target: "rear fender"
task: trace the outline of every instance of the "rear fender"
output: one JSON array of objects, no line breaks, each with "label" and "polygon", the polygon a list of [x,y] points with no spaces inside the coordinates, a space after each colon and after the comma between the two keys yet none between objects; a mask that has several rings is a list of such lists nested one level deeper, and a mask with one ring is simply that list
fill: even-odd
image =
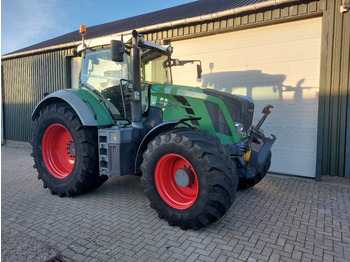
[{"label": "rear fender", "polygon": [[45,97],[38,104],[34,110],[32,114],[33,121],[39,114],[42,108],[50,104],[60,103],[64,102],[71,106],[78,116],[84,126],[105,126],[114,124],[114,121],[104,107],[93,94],[91,94],[87,91],[80,89],[68,89],[64,90],[60,90],[49,95]]}]

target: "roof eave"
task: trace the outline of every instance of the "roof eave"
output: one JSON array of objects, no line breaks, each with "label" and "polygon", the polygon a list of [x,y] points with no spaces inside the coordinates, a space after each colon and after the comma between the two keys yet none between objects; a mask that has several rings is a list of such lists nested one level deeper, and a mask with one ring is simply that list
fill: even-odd
[{"label": "roof eave", "polygon": [[[210,14],[167,22],[163,23],[139,28],[135,29],[137,32],[142,33],[155,30],[187,24],[205,21],[239,14],[244,12],[248,12],[255,11],[265,8],[271,7],[294,2],[298,2],[301,0],[271,0],[263,2],[235,8]],[[6,55],[2,56],[2,60],[12,59],[23,56],[33,55],[39,53],[63,49],[76,47],[81,44],[81,41],[73,41],[73,42],[62,44],[44,48],[38,49]],[[104,36],[104,37],[113,36],[127,35],[132,33],[134,29],[114,34]]]}]

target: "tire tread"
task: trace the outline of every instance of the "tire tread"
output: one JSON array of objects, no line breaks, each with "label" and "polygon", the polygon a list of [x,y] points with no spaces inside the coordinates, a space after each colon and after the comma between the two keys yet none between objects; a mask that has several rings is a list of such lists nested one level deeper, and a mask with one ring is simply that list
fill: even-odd
[{"label": "tire tread", "polygon": [[[43,188],[49,188],[51,194],[56,194],[62,197],[68,196],[69,197],[90,191],[102,185],[108,178],[107,176],[101,176],[98,174],[97,149],[97,131],[95,127],[89,127],[83,126],[75,111],[67,104],[63,103],[49,104],[41,110],[38,117],[34,121],[34,125],[32,129],[32,141],[33,151],[32,155],[35,161],[34,168],[36,168],[38,172],[38,179],[43,181]],[[49,118],[63,119],[67,123],[69,123],[71,130],[76,133],[81,145],[84,150],[81,161],[79,161],[78,167],[75,166],[73,172],[77,175],[76,179],[72,179],[57,181],[49,172],[45,166],[41,153],[41,146],[42,138],[38,135],[43,132],[43,127]]]},{"label": "tire tread", "polygon": [[[219,139],[211,136],[207,131],[201,131],[197,129],[182,128],[178,128],[159,135],[149,143],[148,148],[143,155],[143,162],[141,166],[142,174],[141,182],[145,187],[144,195],[150,199],[150,206],[158,212],[158,216],[167,220],[170,225],[178,226],[182,229],[191,229],[196,230],[200,228],[205,227],[218,220],[228,211],[234,201],[238,185],[238,181],[235,168],[235,164],[229,157],[227,151],[221,144]],[[207,180],[208,194],[205,205],[198,215],[194,218],[190,216],[186,217],[178,214],[176,210],[167,205],[159,196],[157,191],[152,189],[155,188],[153,180],[154,173],[149,166],[154,154],[158,148],[166,144],[182,146],[185,150],[190,150],[198,160],[205,171]],[[203,201],[198,199],[195,201]]]}]

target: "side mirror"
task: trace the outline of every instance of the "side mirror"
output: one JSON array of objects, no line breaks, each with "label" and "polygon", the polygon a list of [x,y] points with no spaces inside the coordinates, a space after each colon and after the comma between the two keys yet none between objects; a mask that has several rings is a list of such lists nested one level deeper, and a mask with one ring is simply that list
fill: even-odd
[{"label": "side mirror", "polygon": [[201,64],[197,64],[197,78],[201,78],[202,74],[202,69]]},{"label": "side mirror", "polygon": [[182,64],[180,62],[179,59],[174,59],[173,62],[175,66],[178,66]]},{"label": "side mirror", "polygon": [[117,62],[123,62],[124,58],[124,43],[121,41],[115,40],[111,40],[111,55],[112,61]]}]

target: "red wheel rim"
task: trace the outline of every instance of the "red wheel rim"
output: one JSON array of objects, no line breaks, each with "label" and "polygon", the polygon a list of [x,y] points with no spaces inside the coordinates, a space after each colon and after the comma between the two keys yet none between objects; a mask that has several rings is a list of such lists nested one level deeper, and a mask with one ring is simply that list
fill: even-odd
[{"label": "red wheel rim", "polygon": [[[162,157],[157,164],[155,171],[155,181],[157,189],[160,195],[165,202],[172,207],[176,209],[186,209],[192,206],[195,202],[198,196],[199,189],[198,182],[198,178],[192,166],[186,159],[179,155],[175,154],[169,154]],[[180,187],[177,183],[175,179],[175,174],[178,170],[184,168],[186,168],[191,170],[194,176],[191,184],[185,187]]]},{"label": "red wheel rim", "polygon": [[63,126],[59,124],[53,124],[47,128],[44,134],[42,142],[42,153],[44,162],[48,170],[54,177],[62,179],[68,177],[72,171],[74,167],[75,161],[75,147],[73,139],[69,131]]}]

